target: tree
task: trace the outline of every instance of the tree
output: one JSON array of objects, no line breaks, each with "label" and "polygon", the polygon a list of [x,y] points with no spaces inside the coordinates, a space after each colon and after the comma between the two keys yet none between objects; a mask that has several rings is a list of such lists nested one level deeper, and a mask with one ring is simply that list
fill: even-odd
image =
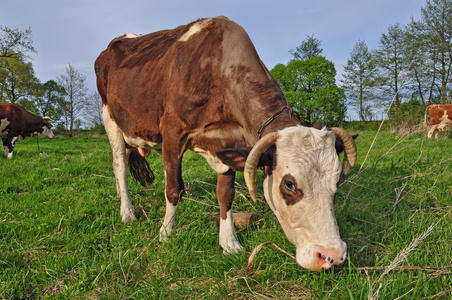
[{"label": "tree", "polygon": [[389,26],[387,33],[383,33],[379,41],[379,47],[375,52],[374,58],[380,70],[379,73],[379,78],[381,82],[380,87],[383,88],[383,94],[386,95],[389,91],[391,98],[395,97],[395,106],[398,107],[401,103],[401,95],[399,92],[404,74],[408,70],[409,62],[406,55],[406,37],[405,30],[398,22],[397,24]]},{"label": "tree", "polygon": [[307,38],[298,46],[294,49],[291,49],[289,52],[293,55],[295,60],[303,60],[301,61],[307,60],[313,57],[321,55],[322,51],[324,50],[320,47],[321,45],[321,41],[314,37],[314,35],[310,35],[312,36],[307,36]]},{"label": "tree", "polygon": [[432,103],[436,93],[435,92],[436,73],[431,71],[428,66],[427,62],[430,56],[427,51],[422,50],[425,46],[422,38],[418,30],[414,21],[407,26],[406,37],[406,53],[405,55],[412,58],[412,73],[409,79],[412,84],[408,86],[411,90],[413,95],[419,97],[424,107]]},{"label": "tree", "polygon": [[57,83],[55,80],[50,80],[39,86],[38,95],[35,100],[36,109],[39,115],[44,116],[49,116],[54,119],[59,119],[60,117],[57,112],[58,108],[58,104],[64,100],[65,92],[64,88]]},{"label": "tree", "polygon": [[20,58],[24,58],[27,52],[35,53],[37,51],[33,46],[32,36],[32,32],[30,28],[26,29],[25,31],[21,31],[17,29],[11,29],[7,27],[0,26],[1,33],[0,34],[0,58],[14,58],[12,57]]},{"label": "tree", "polygon": [[12,103],[17,103],[23,105],[27,109],[31,109],[30,105],[25,105],[32,102],[31,97],[35,96],[36,87],[39,85],[39,80],[35,77],[33,68],[31,62],[25,62],[21,59],[13,55],[8,59],[0,59],[0,75],[1,95],[0,102],[4,102],[8,101]]},{"label": "tree", "polygon": [[288,101],[291,106],[299,115],[303,123],[310,126],[320,119],[328,125],[334,125],[343,120],[345,116],[346,108],[344,103],[345,97],[344,91],[335,84],[336,71],[333,63],[322,56],[315,56],[303,61],[299,60],[293,60],[286,65],[278,64],[270,71],[272,75],[278,82]]},{"label": "tree", "polygon": [[62,121],[69,136],[73,136],[74,124],[80,124],[80,120],[78,118],[82,111],[86,101],[86,97],[87,89],[85,85],[85,77],[81,74],[70,64],[66,68],[66,73],[62,74],[57,80],[58,84],[65,89],[65,97],[59,99],[58,110],[62,117]]},{"label": "tree", "polygon": [[428,99],[428,105],[433,103],[437,97],[442,104],[447,104],[449,96],[451,83],[450,79],[452,64],[452,0],[427,0],[426,7],[422,8],[420,21],[412,21],[410,25],[410,31],[412,40],[416,40],[419,46],[420,58],[417,62],[418,72],[414,72],[418,77],[415,78],[420,92],[427,90],[431,95]]},{"label": "tree", "polygon": [[374,92],[376,84],[377,69],[373,59],[372,54],[369,50],[365,41],[359,40],[355,45],[351,52],[343,73],[342,85],[349,99],[349,104],[358,108],[358,112],[361,120],[365,121],[367,117],[371,112],[370,106],[371,108],[370,102],[375,99]]},{"label": "tree", "polygon": [[25,61],[27,52],[36,52],[36,49],[34,48],[30,28],[24,31],[16,29],[11,29],[7,27],[0,26],[0,103],[8,101],[14,103],[19,102],[28,109],[32,108],[32,102],[28,97],[32,95],[37,84],[39,84],[39,80],[35,76],[32,64]]},{"label": "tree", "polygon": [[85,119],[90,127],[95,127],[99,126],[103,124],[102,111],[102,103],[100,95],[97,91],[94,91],[88,96],[85,108]]}]

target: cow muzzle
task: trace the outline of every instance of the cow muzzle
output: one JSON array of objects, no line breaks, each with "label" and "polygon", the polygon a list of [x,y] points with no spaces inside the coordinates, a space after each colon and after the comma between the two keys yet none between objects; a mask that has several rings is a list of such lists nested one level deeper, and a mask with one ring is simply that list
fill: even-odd
[{"label": "cow muzzle", "polygon": [[339,245],[335,247],[327,247],[319,245],[311,245],[307,247],[297,248],[296,253],[296,260],[298,264],[304,268],[314,270],[314,271],[327,270],[333,266],[340,265],[345,261],[347,254],[347,249],[346,244],[342,241],[340,241]]},{"label": "cow muzzle", "polygon": [[44,126],[43,129],[44,130],[40,133],[38,133],[38,136],[46,138],[53,139],[55,136],[52,130],[53,129],[51,129],[46,126]]}]

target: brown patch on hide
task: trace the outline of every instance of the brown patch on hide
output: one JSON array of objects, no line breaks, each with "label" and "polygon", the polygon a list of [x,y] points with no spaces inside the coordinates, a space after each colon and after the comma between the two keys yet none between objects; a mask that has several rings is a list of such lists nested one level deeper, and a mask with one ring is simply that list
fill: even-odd
[{"label": "brown patch on hide", "polygon": [[285,201],[288,206],[294,205],[300,201],[302,200],[303,196],[304,195],[302,190],[298,188],[297,189],[297,184],[295,179],[292,175],[288,174],[286,174],[281,181],[280,186],[280,192]]}]

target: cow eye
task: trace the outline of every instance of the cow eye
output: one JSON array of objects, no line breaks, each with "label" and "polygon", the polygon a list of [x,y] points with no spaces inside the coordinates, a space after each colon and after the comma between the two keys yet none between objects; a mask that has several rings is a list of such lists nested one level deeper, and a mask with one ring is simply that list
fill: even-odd
[{"label": "cow eye", "polygon": [[294,193],[296,193],[296,188],[294,184],[290,181],[285,181],[285,188]]}]

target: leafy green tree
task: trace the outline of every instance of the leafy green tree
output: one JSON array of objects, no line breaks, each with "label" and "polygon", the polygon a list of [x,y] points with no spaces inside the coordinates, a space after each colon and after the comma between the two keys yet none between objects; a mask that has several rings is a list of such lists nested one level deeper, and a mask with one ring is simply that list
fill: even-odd
[{"label": "leafy green tree", "polygon": [[307,60],[315,56],[319,56],[322,54],[323,50],[321,47],[321,41],[314,37],[314,35],[310,35],[312,36],[307,36],[307,38],[298,46],[294,49],[291,49],[289,52],[293,55],[295,60]]},{"label": "leafy green tree", "polygon": [[21,59],[14,56],[14,55],[7,59],[0,59],[0,82],[2,95],[1,96],[1,102],[8,102],[21,104],[28,109],[32,108],[32,102],[31,98],[35,96],[36,87],[39,85],[39,81],[35,76],[31,62],[25,62]]},{"label": "leafy green tree", "polygon": [[11,29],[7,27],[0,26],[0,58],[24,58],[27,52],[35,53],[36,49],[33,47],[32,32],[30,28],[23,31],[21,31],[18,29]]},{"label": "leafy green tree", "polygon": [[17,29],[11,29],[0,25],[0,103],[5,102],[19,103],[28,109],[34,111],[33,103],[30,97],[34,95],[35,87],[39,84],[39,80],[35,77],[33,68],[31,63],[25,61],[27,54],[37,52],[33,45],[32,37],[30,28],[24,31]]},{"label": "leafy green tree", "polygon": [[59,85],[55,80],[50,80],[39,86],[38,95],[35,100],[35,104],[38,114],[42,116],[48,116],[54,119],[59,119],[60,117],[58,113],[58,105],[63,99],[65,95],[65,91],[63,87]]},{"label": "leafy green tree", "polygon": [[418,98],[412,96],[409,100],[402,103],[397,107],[396,106],[392,106],[389,112],[389,118],[397,124],[406,124],[413,125],[421,123],[424,119],[425,107]]},{"label": "leafy green tree", "polygon": [[349,101],[348,103],[352,106],[358,108],[358,112],[361,120],[365,121],[371,112],[371,102],[376,98],[374,93],[376,85],[377,68],[374,62],[372,52],[370,52],[365,41],[359,40],[355,45],[350,54],[350,57],[347,61],[347,63],[344,67],[343,79],[341,81]]},{"label": "leafy green tree", "polygon": [[278,64],[270,71],[272,75],[278,82],[288,101],[291,106],[300,116],[302,123],[310,126],[320,119],[328,125],[334,125],[340,122],[344,119],[346,110],[345,103],[345,96],[344,92],[341,88],[337,87],[335,81],[336,71],[333,63],[322,56],[315,56],[305,60],[293,60],[286,65]]}]

